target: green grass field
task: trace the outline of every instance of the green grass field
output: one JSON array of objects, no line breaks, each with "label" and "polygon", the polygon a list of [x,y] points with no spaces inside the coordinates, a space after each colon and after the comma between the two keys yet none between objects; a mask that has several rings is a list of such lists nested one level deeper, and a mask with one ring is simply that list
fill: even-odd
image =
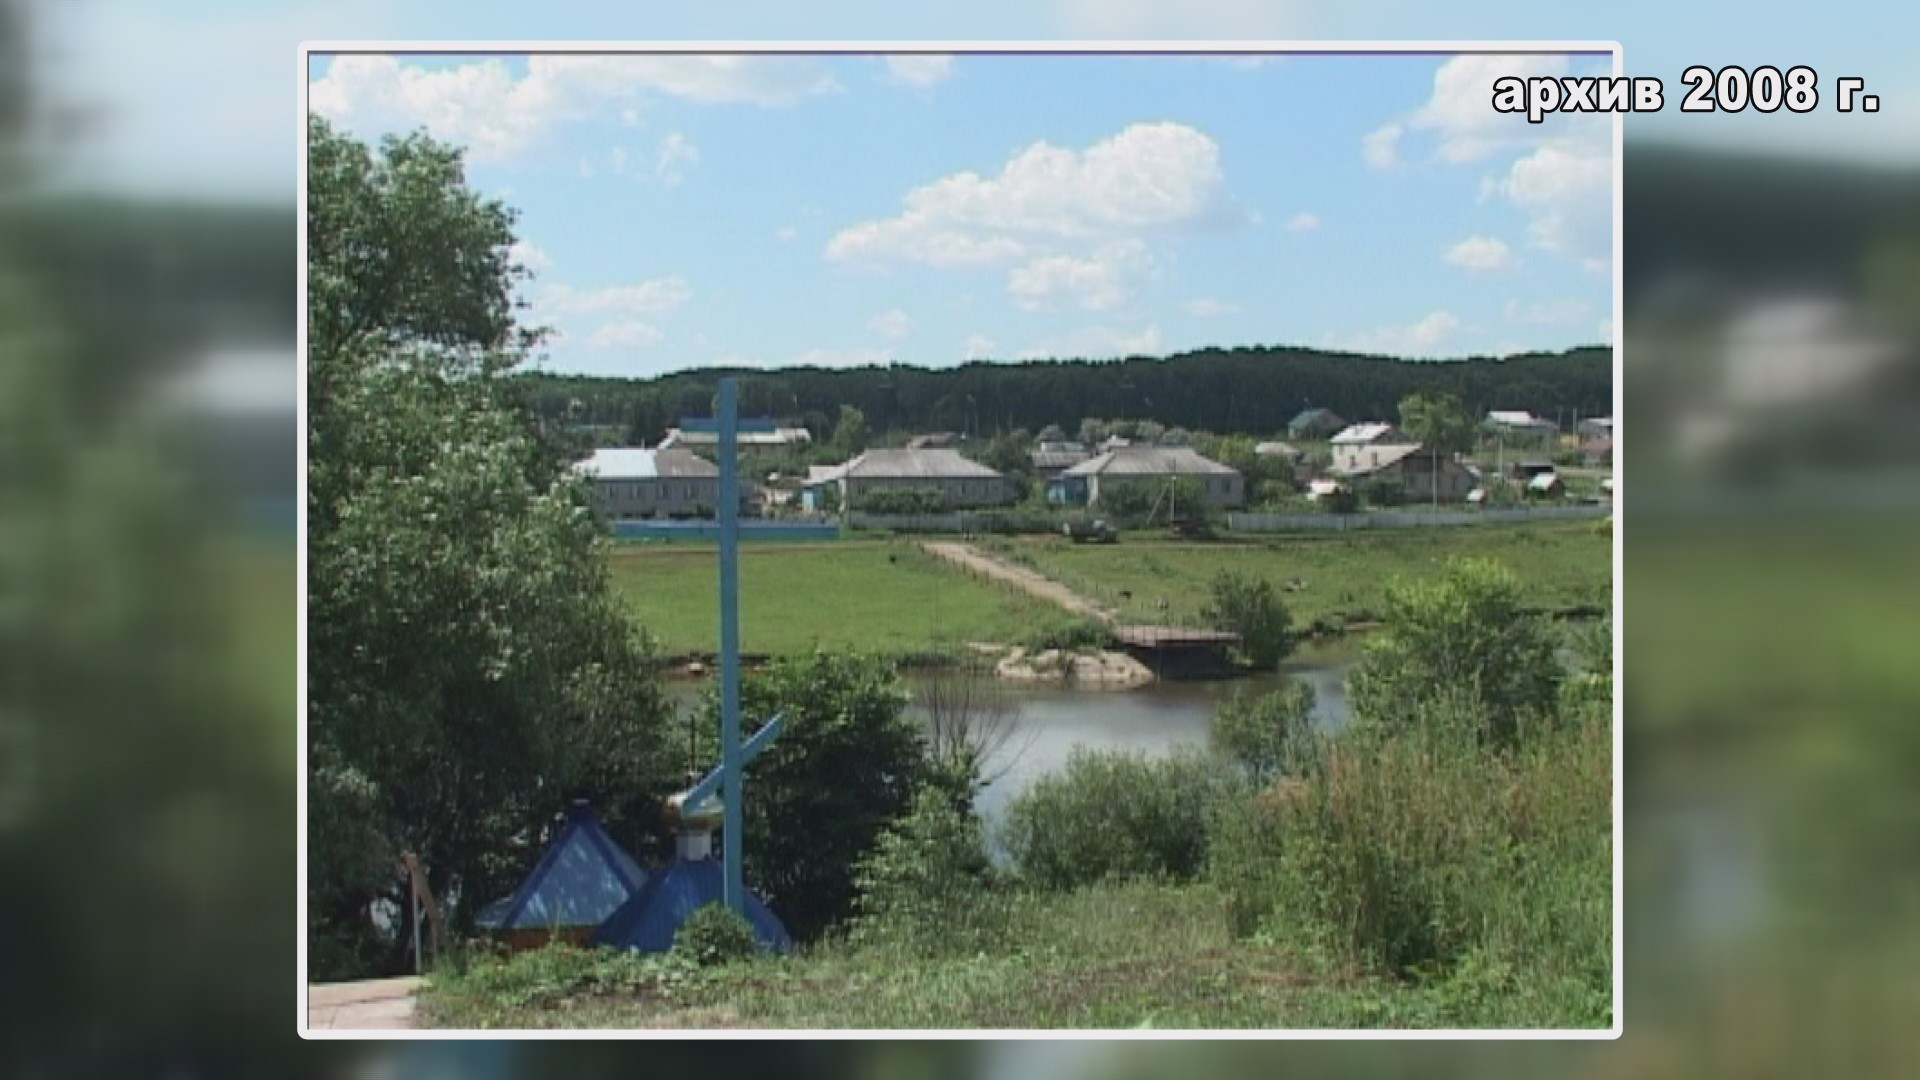
[{"label": "green grass field", "polygon": [[[1051,606],[949,569],[908,541],[849,541],[820,544],[786,543],[742,546],[740,563],[742,650],[748,654],[791,655],[820,647],[902,655],[964,645],[968,641],[1010,642],[1022,639],[1034,626],[1064,617]],[[626,600],[637,623],[653,635],[667,655],[714,652],[718,642],[716,549],[708,544],[618,545],[608,557],[614,588]]]},{"label": "green grass field", "polygon": [[1060,537],[995,538],[982,546],[1016,560],[1119,612],[1124,620],[1146,622],[1195,622],[1208,601],[1210,581],[1221,569],[1253,574],[1279,585],[1298,579],[1305,587],[1282,593],[1299,626],[1333,616],[1352,623],[1372,620],[1383,610],[1386,588],[1394,578],[1433,575],[1448,558],[1468,556],[1496,559],[1520,577],[1534,606],[1553,609],[1610,603],[1612,572],[1611,538],[1599,521],[1574,521],[1507,526],[1500,525],[1324,535],[1290,535],[1255,541],[1196,543],[1130,533],[1113,545],[1076,545]]},{"label": "green grass field", "polygon": [[791,955],[705,969],[662,969],[606,950],[548,949],[434,978],[421,1001],[424,1024],[456,1028],[550,1028],[725,1027],[813,1029],[848,1028],[1360,1028],[1545,1025],[1561,1018],[1530,1012],[1528,1003],[1502,1002],[1492,1008],[1459,1000],[1441,988],[1414,986],[1352,970],[1274,943],[1232,937],[1217,894],[1206,886],[1135,883],[1096,886],[1022,905],[1012,913],[999,944],[972,955],[926,958],[834,942]]}]

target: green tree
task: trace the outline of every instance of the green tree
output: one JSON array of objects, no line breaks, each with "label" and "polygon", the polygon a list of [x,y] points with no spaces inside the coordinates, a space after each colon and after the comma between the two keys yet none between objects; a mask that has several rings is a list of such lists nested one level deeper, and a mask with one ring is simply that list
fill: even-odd
[{"label": "green tree", "polygon": [[1523,607],[1519,580],[1503,566],[1488,560],[1454,560],[1439,580],[1400,582],[1388,590],[1386,626],[1368,641],[1363,659],[1348,680],[1354,715],[1365,723],[1397,731],[1421,726],[1441,695],[1470,704],[1480,719],[1482,739],[1510,744],[1519,739],[1528,724],[1553,718],[1562,677],[1553,634],[1541,619]]},{"label": "green tree", "polygon": [[1415,393],[1402,399],[1399,404],[1400,428],[1413,439],[1442,453],[1462,453],[1472,449],[1476,442],[1477,424],[1458,396],[1450,393],[1434,395]]},{"label": "green tree", "polygon": [[1292,651],[1294,640],[1290,614],[1270,581],[1222,569],[1211,582],[1211,600],[1201,615],[1212,626],[1238,634],[1240,638],[1236,651],[1243,663],[1259,669],[1271,670]]},{"label": "green tree", "polygon": [[[877,658],[819,653],[778,662],[744,680],[740,699],[745,732],[777,713],[785,718],[785,731],[748,770],[745,790],[746,842],[742,852],[745,874],[796,938],[811,939],[854,912],[856,870],[888,826],[906,812],[929,774],[920,727],[905,711],[909,696],[889,665]],[[718,724],[718,696],[708,695],[700,737],[710,739]]]},{"label": "green tree", "polygon": [[664,709],[637,638],[612,597],[585,494],[534,432],[506,377],[530,339],[512,323],[511,212],[465,188],[459,152],[420,136],[386,141],[378,158],[316,120],[309,128],[312,309],[308,430],[310,811],[316,837],[309,877],[316,954],[377,959],[376,968],[398,968],[405,935],[379,931],[365,915],[370,900],[399,897],[396,878],[373,873],[353,851],[417,852],[439,897],[462,897],[452,914],[457,929],[527,868],[510,854],[515,837],[539,836],[566,794],[591,795],[612,822],[643,812],[665,786],[657,753]]},{"label": "green tree", "polygon": [[866,418],[862,410],[851,405],[841,404],[831,442],[835,450],[843,460],[863,452],[867,448],[870,437]]},{"label": "green tree", "polygon": [[1210,734],[1215,748],[1262,778],[1296,770],[1308,756],[1307,749],[1313,733],[1312,711],[1316,700],[1311,685],[1291,680],[1282,687],[1270,693],[1249,697],[1236,694],[1216,712]]}]

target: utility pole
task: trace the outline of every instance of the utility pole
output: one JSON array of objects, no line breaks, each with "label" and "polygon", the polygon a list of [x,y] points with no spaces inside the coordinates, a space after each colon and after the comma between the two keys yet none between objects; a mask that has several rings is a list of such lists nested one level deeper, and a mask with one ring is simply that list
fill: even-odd
[{"label": "utility pole", "polygon": [[738,579],[737,389],[733,377],[721,378],[718,389],[719,522],[720,648],[721,686],[721,745],[723,780],[723,901],[728,908],[744,918],[745,912],[741,856],[743,841],[742,782],[739,737]]}]

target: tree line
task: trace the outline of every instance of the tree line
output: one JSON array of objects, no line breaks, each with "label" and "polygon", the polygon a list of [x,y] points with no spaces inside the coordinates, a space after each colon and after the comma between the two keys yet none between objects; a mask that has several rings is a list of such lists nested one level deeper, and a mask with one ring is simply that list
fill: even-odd
[{"label": "tree line", "polygon": [[831,437],[842,406],[857,408],[874,432],[953,431],[978,437],[1018,429],[1037,431],[1054,424],[1070,432],[1092,418],[1149,418],[1172,427],[1221,433],[1274,434],[1306,407],[1325,407],[1350,420],[1394,418],[1401,400],[1413,395],[1455,396],[1477,415],[1496,408],[1524,409],[1571,423],[1575,416],[1609,415],[1612,408],[1612,350],[1604,347],[1448,361],[1415,361],[1289,346],[1245,346],[1106,361],[1054,359],[1010,363],[975,361],[947,369],[897,365],[847,369],[791,368],[772,371],[699,369],[642,380],[528,372],[515,377],[529,406],[547,423],[598,428],[603,441],[652,445],[683,416],[708,416],[718,378],[732,374],[739,381],[743,414],[771,416],[806,426],[817,440]]}]

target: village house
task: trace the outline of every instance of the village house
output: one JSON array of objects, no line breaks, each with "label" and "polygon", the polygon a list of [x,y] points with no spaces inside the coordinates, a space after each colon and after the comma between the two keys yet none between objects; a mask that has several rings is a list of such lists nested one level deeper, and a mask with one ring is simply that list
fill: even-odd
[{"label": "village house", "polygon": [[1534,439],[1545,439],[1555,437],[1560,429],[1554,420],[1535,416],[1528,411],[1496,410],[1488,413],[1484,426],[1492,433],[1506,437]]},{"label": "village house", "polygon": [[1321,439],[1335,434],[1348,426],[1345,420],[1330,410],[1323,408],[1309,408],[1296,415],[1288,424],[1289,437],[1300,439]]},{"label": "village house", "polygon": [[[590,457],[573,465],[575,471],[590,481],[595,509],[609,518],[622,519],[685,516],[712,516],[718,504],[718,467],[684,448],[597,448]],[[749,485],[742,485],[743,504],[750,498]]]},{"label": "village house", "polygon": [[1052,480],[1066,469],[1088,460],[1092,455],[1083,443],[1076,441],[1040,441],[1028,454],[1034,475],[1044,480]]},{"label": "village house", "polygon": [[1354,474],[1382,466],[1395,454],[1417,445],[1415,441],[1390,423],[1368,422],[1351,425],[1338,432],[1331,440],[1331,471],[1342,474]]},{"label": "village house", "polygon": [[1612,417],[1591,417],[1578,421],[1575,427],[1575,433],[1584,440],[1604,437],[1611,439],[1614,429],[1614,423]]},{"label": "village house", "polygon": [[[739,431],[736,436],[736,445],[741,452],[777,450],[811,444],[811,435],[805,427],[777,427],[767,431]],[[718,444],[718,431],[684,430],[678,426],[668,429],[658,449],[686,449],[715,450]]]},{"label": "village house", "polygon": [[1243,505],[1245,497],[1244,479],[1238,471],[1207,458],[1186,446],[1119,446],[1064,470],[1048,487],[1048,498],[1053,502],[1098,504],[1102,485],[1191,479],[1197,483],[1203,501],[1207,506],[1232,507]]},{"label": "village house", "polygon": [[841,465],[811,470],[803,492],[803,504],[809,509],[822,509],[821,491],[828,487],[835,489],[840,507],[858,510],[863,499],[877,492],[891,490],[923,490],[939,492],[945,508],[954,509],[1001,505],[1013,499],[1012,487],[1001,473],[964,457],[952,449],[873,448]]},{"label": "village house", "polygon": [[1469,467],[1454,457],[1418,444],[1384,446],[1379,449],[1377,464],[1369,454],[1368,464],[1356,469],[1343,471],[1341,475],[1351,483],[1385,483],[1399,490],[1402,500],[1409,502],[1452,502],[1465,500],[1478,484],[1478,478]]}]

